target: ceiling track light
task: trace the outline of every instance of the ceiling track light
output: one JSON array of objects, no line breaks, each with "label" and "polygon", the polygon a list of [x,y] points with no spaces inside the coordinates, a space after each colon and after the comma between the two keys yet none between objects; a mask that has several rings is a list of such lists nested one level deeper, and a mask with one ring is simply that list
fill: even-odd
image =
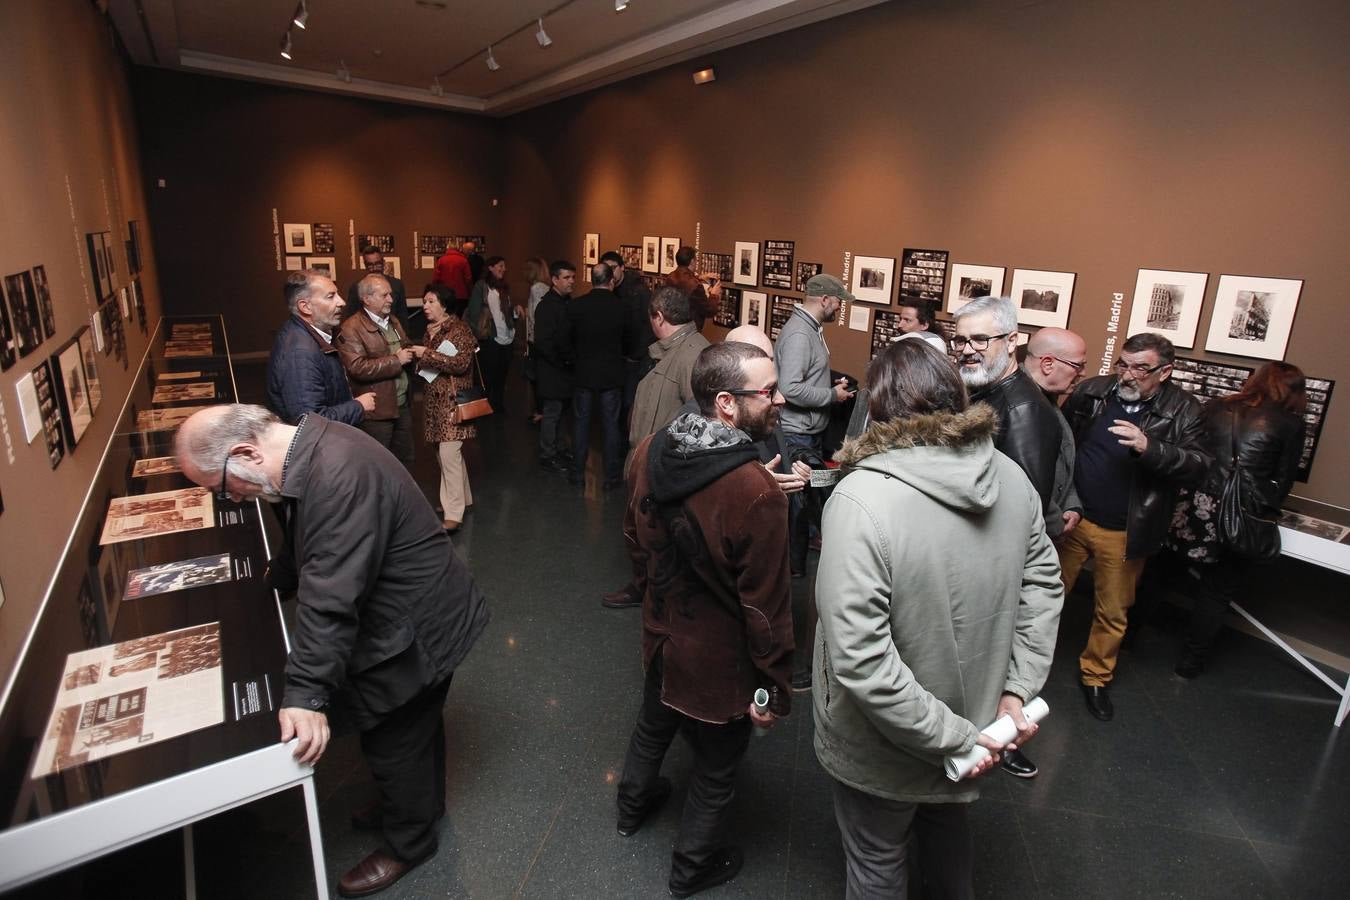
[{"label": "ceiling track light", "polygon": [[545,48],[551,45],[553,41],[544,29],[541,17],[538,21],[538,29],[535,35],[537,41],[541,48]]},{"label": "ceiling track light", "polygon": [[486,64],[489,70],[496,71],[500,69],[500,65],[495,58],[493,54],[492,46],[488,45],[487,51]]},{"label": "ceiling track light", "polygon": [[288,60],[292,60],[292,45],[291,32],[287,30],[281,43],[280,54],[283,59]]},{"label": "ceiling track light", "polygon": [[616,13],[621,12],[625,10],[629,4],[629,0],[615,0],[615,9]]},{"label": "ceiling track light", "polygon": [[307,28],[308,13],[307,9],[306,0],[301,0],[292,19],[295,26],[303,30]]},{"label": "ceiling track light", "polygon": [[444,93],[443,88],[439,80],[439,76],[435,76],[429,91],[435,96],[440,98]]}]

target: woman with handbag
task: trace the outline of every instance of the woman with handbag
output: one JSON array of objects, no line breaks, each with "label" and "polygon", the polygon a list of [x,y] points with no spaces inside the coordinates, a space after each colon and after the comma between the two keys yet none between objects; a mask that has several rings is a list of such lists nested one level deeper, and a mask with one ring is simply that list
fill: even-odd
[{"label": "woman with handbag", "polygon": [[463,521],[465,509],[473,503],[467,470],[462,453],[463,442],[476,436],[475,426],[463,419],[456,398],[458,393],[473,388],[473,373],[476,369],[478,343],[471,329],[455,314],[460,308],[451,289],[442,285],[427,285],[423,298],[423,309],[428,325],[424,340],[425,348],[420,357],[419,372],[430,370],[437,374],[424,389],[424,435],[427,442],[438,444],[438,460],[441,473],[439,495],[443,513],[443,526],[447,532],[457,531]]},{"label": "woman with handbag", "polygon": [[1175,673],[1188,680],[1201,674],[1228,607],[1255,563],[1279,556],[1280,546],[1277,522],[1281,506],[1293,484],[1304,444],[1305,376],[1298,367],[1281,362],[1266,363],[1251,376],[1238,393],[1210,401],[1205,407],[1205,450],[1215,462],[1199,488],[1183,494],[1174,514],[1169,546],[1200,570],[1200,589]]},{"label": "woman with handbag", "polygon": [[481,362],[489,401],[494,411],[503,412],[506,379],[514,349],[516,320],[524,316],[523,307],[511,304],[510,289],[505,279],[506,261],[501,255],[486,259],[483,277],[473,288],[466,313],[466,318],[481,346]]}]

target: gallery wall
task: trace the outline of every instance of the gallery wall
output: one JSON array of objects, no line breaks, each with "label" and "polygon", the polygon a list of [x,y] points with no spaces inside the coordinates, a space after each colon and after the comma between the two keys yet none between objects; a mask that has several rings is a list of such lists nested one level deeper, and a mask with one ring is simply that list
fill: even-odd
[{"label": "gallery wall", "polygon": [[332,223],[336,230],[337,283],[344,289],[355,279],[349,230],[359,234],[392,234],[407,290],[419,292],[432,273],[418,268],[412,234],[485,234],[490,252],[499,229],[499,209],[492,204],[501,192],[503,179],[496,120],[279,87],[152,69],[138,69],[134,75],[152,222],[163,247],[159,264],[167,313],[224,313],[234,353],[266,353],[287,314],[281,294],[285,276],[273,229],[274,211],[277,223]]},{"label": "gallery wall", "polygon": [[[735,241],[795,240],[797,257],[841,273],[845,253],[899,258],[906,247],[950,250],[952,262],[1007,267],[1006,289],[1015,267],[1076,272],[1068,326],[1085,336],[1094,373],[1112,336],[1123,342],[1139,267],[1204,272],[1210,276],[1193,357],[1256,366],[1260,361],[1203,352],[1220,273],[1305,279],[1285,358],[1311,375],[1338,381],[1311,479],[1297,494],[1350,507],[1350,484],[1339,470],[1350,442],[1350,355],[1343,350],[1350,323],[1339,274],[1350,217],[1350,117],[1350,71],[1340,38],[1350,32],[1350,7],[1333,0],[1220,4],[1050,0],[1039,3],[895,2],[773,37],[518,115],[506,121],[505,253],[518,260],[563,244],[576,259],[586,232],[599,232],[603,247],[640,243],[643,235],[678,236],[707,250],[731,253]],[[826,332],[835,368],[862,375],[869,355],[869,335],[841,323]],[[715,66],[717,81],[696,87],[689,76],[704,65]],[[1124,294],[1117,332],[1109,331],[1115,293]]]},{"label": "gallery wall", "polygon": [[[99,307],[99,280],[86,251],[86,233],[107,232],[115,269],[111,276],[114,292],[130,284],[126,246],[130,221],[137,221],[142,268],[137,286],[150,322],[158,319],[160,305],[125,58],[103,16],[86,0],[52,0],[42,3],[7,4],[0,34],[0,74],[7,89],[0,93],[0,169],[7,174],[0,214],[0,276],[42,267],[51,289],[53,330],[0,374],[0,495],[4,505],[0,517],[0,684],[6,682],[47,590],[149,341],[133,318],[124,321],[122,353],[94,353],[102,400],[76,445],[65,446],[54,469],[44,433],[27,442],[19,404],[18,383],[90,324]],[[52,602],[75,602],[74,597],[54,597]]]}]

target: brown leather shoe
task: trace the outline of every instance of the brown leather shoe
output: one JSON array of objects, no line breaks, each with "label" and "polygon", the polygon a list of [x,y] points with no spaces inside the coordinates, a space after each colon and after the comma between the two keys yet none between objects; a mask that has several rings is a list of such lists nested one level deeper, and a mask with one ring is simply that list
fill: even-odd
[{"label": "brown leather shoe", "polygon": [[362,897],[377,893],[391,886],[422,862],[429,856],[415,862],[406,862],[395,857],[383,848],[378,848],[345,874],[338,883],[338,894],[344,897]]}]

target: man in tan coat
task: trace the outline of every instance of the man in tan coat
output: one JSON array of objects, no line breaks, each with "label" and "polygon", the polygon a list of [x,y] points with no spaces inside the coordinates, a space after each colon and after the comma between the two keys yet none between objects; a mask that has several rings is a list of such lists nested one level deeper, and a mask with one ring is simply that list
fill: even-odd
[{"label": "man in tan coat", "polygon": [[656,365],[638,384],[629,430],[629,442],[634,447],[646,437],[670,422],[681,407],[693,397],[690,379],[695,360],[709,341],[693,327],[690,298],[678,288],[668,285],[657,290],[650,302],[648,314],[656,340],[647,350]]}]

